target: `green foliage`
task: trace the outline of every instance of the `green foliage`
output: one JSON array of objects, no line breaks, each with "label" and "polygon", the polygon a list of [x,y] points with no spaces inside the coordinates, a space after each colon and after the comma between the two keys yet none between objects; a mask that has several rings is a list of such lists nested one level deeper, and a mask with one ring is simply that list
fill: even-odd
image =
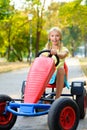
[{"label": "green foliage", "polygon": [[[86,18],[87,12],[87,7],[85,6],[80,5],[81,1],[77,0],[74,2],[72,2],[64,4],[60,7],[59,16],[61,22],[64,27],[62,28],[67,28],[69,32],[69,34],[67,38],[68,39],[68,43],[71,43],[71,51],[73,48],[73,52],[71,53],[74,53],[75,49],[79,46],[84,39],[83,40],[82,36],[83,38],[86,33],[86,30],[83,29],[87,26]],[[67,30],[66,31],[67,33]]]},{"label": "green foliage", "polygon": [[[87,28],[86,30],[87,24],[87,19],[86,21],[87,15],[87,8],[86,4],[85,6],[80,5],[81,1],[82,0],[75,0],[74,2],[64,3],[52,2],[49,6],[47,10],[45,10],[45,0],[44,1],[42,6],[40,0],[27,0],[27,2],[32,2],[29,4],[29,8],[27,7],[24,11],[16,10],[15,11],[14,6],[10,6],[9,4],[9,0],[1,0],[0,3],[0,54],[4,56],[10,61],[15,61],[17,60],[22,61],[23,59],[23,57],[27,57],[29,55],[30,41],[30,30],[32,27],[32,50],[33,54],[42,49],[46,43],[48,39],[48,37],[47,33],[50,28],[54,26],[58,26],[58,27],[62,28],[63,34],[63,41],[66,46],[72,51],[72,48],[74,48],[74,51],[80,44],[83,40],[86,40]],[[30,12],[31,15],[31,13],[33,14],[33,18],[31,22],[31,24],[27,17]],[[31,3],[31,7],[30,5]]]},{"label": "green foliage", "polygon": [[0,20],[4,19],[4,18],[8,17],[11,12],[10,13],[9,6],[10,0],[0,0]]},{"label": "green foliage", "polygon": [[48,9],[45,13],[45,22],[46,20],[45,25],[45,29],[48,30],[52,27],[54,26],[58,26],[61,27],[60,19],[59,18],[59,14],[60,4],[58,3],[52,2],[54,3],[50,3],[52,4],[48,7]]}]

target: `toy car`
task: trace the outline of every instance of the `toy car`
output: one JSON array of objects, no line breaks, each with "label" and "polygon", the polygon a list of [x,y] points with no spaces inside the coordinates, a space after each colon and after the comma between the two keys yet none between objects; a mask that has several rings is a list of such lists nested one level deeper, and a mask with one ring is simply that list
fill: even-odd
[{"label": "toy car", "polygon": [[[39,116],[43,115],[48,114],[48,122],[49,130],[74,130],[77,128],[79,121],[80,117],[82,119],[84,118],[86,114],[87,100],[87,95],[84,82],[82,81],[76,81],[71,83],[70,87],[71,93],[69,94],[62,94],[60,98],[55,100],[55,98],[56,92],[55,94],[56,85],[54,84],[50,85],[49,82],[55,70],[55,64],[57,65],[59,61],[59,59],[56,55],[57,62],[56,64],[52,58],[50,58],[50,51],[48,50],[43,50],[45,51],[41,51],[35,59],[31,67],[30,68],[26,81],[23,81],[22,90],[22,99],[13,99],[7,95],[0,95],[0,130],[10,130],[14,125],[18,116]],[[39,56],[43,53],[44,53],[47,52],[49,53],[49,57]],[[47,92],[47,88],[51,88],[51,92]],[[67,86],[67,82],[69,81],[64,82],[66,83],[65,86]]]}]

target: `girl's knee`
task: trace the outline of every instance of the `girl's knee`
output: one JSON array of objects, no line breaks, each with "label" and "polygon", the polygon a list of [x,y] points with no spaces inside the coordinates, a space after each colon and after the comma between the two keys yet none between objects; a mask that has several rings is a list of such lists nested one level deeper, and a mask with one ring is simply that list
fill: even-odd
[{"label": "girl's knee", "polygon": [[63,67],[62,67],[58,69],[58,75],[61,75],[59,74],[65,75],[65,71]]}]

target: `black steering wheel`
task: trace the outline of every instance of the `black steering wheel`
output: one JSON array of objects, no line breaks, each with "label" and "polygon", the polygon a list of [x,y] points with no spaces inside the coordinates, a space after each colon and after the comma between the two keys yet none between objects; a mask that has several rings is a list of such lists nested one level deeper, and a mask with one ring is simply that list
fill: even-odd
[{"label": "black steering wheel", "polygon": [[[40,51],[37,55],[38,58],[42,53],[48,52],[49,53],[48,57],[52,57],[51,52],[50,50],[44,50]],[[58,55],[53,55],[56,57],[57,61],[55,64],[56,67],[59,63],[59,59]]]}]

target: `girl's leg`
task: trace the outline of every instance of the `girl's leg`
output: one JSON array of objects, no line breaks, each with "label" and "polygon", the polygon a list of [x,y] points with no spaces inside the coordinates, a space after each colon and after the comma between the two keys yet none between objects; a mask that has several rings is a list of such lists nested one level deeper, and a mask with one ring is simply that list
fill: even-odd
[{"label": "girl's leg", "polygon": [[56,83],[56,98],[59,98],[62,92],[62,90],[64,86],[64,78],[65,72],[64,67],[62,67],[58,69]]}]

